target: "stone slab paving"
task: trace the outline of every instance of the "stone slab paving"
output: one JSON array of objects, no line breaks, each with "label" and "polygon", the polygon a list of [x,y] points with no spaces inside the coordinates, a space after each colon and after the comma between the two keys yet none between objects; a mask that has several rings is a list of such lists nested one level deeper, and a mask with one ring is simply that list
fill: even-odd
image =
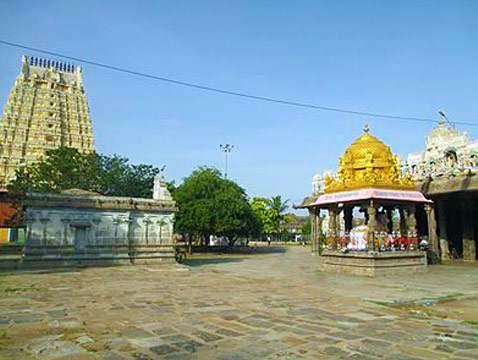
[{"label": "stone slab paving", "polygon": [[254,255],[239,261],[214,261],[200,266],[174,265],[136,266],[0,273],[0,359],[107,359],[111,360],[152,359],[388,359],[478,359],[478,265],[459,263],[431,267],[427,273],[401,277],[372,279],[318,272],[318,259],[311,256],[306,248],[286,248],[272,253]]}]

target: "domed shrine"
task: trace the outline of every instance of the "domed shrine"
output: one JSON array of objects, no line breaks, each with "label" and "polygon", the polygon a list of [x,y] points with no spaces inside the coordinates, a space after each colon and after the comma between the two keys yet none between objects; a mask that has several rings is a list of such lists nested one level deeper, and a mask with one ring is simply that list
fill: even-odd
[{"label": "domed shrine", "polygon": [[394,189],[401,190],[414,190],[414,184],[410,176],[402,176],[399,162],[397,156],[392,153],[389,146],[370,134],[368,126],[365,125],[363,135],[354,141],[347,149],[343,157],[340,157],[340,164],[336,179],[326,175],[325,180],[325,192],[328,193],[368,188]]},{"label": "domed shrine", "polygon": [[[312,244],[313,252],[318,253],[324,258],[321,264],[322,270],[341,272],[351,272],[355,274],[372,276],[393,274],[399,272],[417,271],[425,269],[427,264],[426,252],[419,250],[416,213],[418,208],[425,209],[429,232],[428,245],[432,251],[437,247],[433,202],[425,198],[421,192],[415,190],[415,185],[409,174],[402,174],[398,158],[387,145],[371,134],[366,124],[361,136],[350,145],[340,159],[339,168],[335,177],[328,174],[324,177],[323,192],[301,207],[308,208],[312,218]],[[323,252],[319,246],[319,236],[324,218],[320,216],[321,210],[327,211],[328,229],[326,234],[327,243]],[[364,222],[362,226],[354,226],[359,222]],[[341,221],[345,225],[341,232]]]}]

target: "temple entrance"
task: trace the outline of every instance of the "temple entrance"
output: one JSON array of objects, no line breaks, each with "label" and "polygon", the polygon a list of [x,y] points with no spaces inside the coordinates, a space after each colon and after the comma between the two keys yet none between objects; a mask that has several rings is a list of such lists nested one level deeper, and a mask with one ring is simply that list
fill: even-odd
[{"label": "temple entrance", "polygon": [[440,239],[446,239],[445,244],[449,245],[447,250],[445,245],[441,250],[443,260],[452,259],[476,260],[478,255],[477,251],[478,245],[478,225],[477,194],[474,192],[460,192],[458,193],[436,195],[433,197],[437,204],[438,226],[438,231]]},{"label": "temple entrance", "polygon": [[446,218],[447,238],[449,242],[449,250],[451,255],[453,259],[459,258],[463,258],[463,232],[462,223],[461,219],[463,215],[459,205],[460,205],[458,201],[447,200],[446,202],[445,213]]}]

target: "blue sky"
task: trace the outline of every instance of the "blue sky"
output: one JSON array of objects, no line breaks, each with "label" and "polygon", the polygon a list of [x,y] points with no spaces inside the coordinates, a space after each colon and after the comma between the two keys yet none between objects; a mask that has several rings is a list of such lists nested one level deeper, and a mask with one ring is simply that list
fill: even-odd
[{"label": "blue sky", "polygon": [[[437,111],[442,108],[450,118],[478,123],[477,95],[478,91],[478,1],[167,1],[4,1],[0,2],[0,38],[6,40],[170,78],[243,92],[327,106],[416,117],[437,117]],[[397,154],[403,155],[421,150],[432,124],[397,121],[311,110],[260,102],[200,91],[122,74],[84,65],[85,85],[89,101],[97,149],[100,153],[124,155],[134,161],[166,166],[166,177],[180,181],[199,165],[208,165],[224,169],[224,157],[219,148],[220,143],[232,143],[236,147],[230,156],[229,173],[253,196],[281,195],[296,202],[310,193],[312,174],[338,166],[338,159],[350,142],[360,135],[364,123],[370,123],[371,133],[388,143]],[[0,45],[0,101],[3,105],[19,71],[21,55],[38,55]],[[473,137],[478,138],[478,127],[460,127]]]}]

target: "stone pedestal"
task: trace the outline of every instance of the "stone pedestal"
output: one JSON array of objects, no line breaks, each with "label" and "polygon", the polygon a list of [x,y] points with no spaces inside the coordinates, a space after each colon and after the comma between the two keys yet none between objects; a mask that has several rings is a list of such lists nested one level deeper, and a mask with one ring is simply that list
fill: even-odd
[{"label": "stone pedestal", "polygon": [[330,272],[350,274],[369,277],[384,276],[407,275],[427,270],[427,260],[426,253],[420,251],[406,252],[356,252],[342,253],[341,251],[327,250],[322,255],[322,260],[320,264],[320,270]]}]

